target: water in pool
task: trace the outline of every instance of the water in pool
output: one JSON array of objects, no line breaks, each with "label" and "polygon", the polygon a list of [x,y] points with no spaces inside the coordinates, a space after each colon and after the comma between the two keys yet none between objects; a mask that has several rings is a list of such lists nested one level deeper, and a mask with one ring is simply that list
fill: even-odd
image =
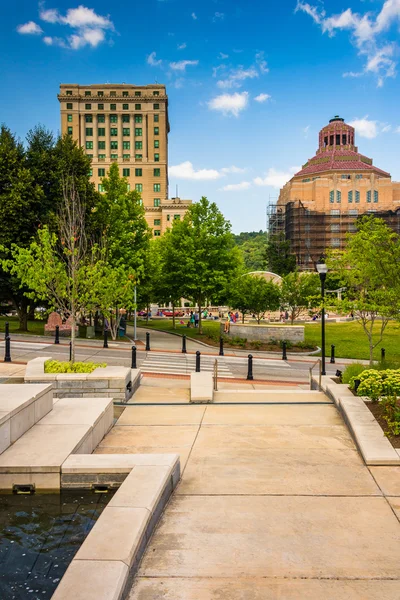
[{"label": "water in pool", "polygon": [[55,495],[0,495],[0,600],[46,600],[50,599],[66,569],[111,497],[111,493],[96,493],[74,490]]}]

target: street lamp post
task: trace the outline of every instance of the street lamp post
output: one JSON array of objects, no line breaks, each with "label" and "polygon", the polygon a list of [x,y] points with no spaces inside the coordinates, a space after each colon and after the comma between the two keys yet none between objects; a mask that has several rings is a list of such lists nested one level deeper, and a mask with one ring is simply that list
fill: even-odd
[{"label": "street lamp post", "polygon": [[321,374],[326,376],[325,359],[325,310],[324,306],[325,288],[325,282],[328,269],[323,255],[318,262],[316,266],[320,278],[321,284],[322,309],[321,316],[322,316],[321,331],[321,345],[322,361],[322,365]]}]

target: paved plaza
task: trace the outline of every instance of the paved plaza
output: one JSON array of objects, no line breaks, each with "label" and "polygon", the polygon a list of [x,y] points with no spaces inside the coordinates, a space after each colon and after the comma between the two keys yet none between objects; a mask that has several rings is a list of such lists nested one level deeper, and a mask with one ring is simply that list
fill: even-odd
[{"label": "paved plaza", "polygon": [[[293,600],[313,599],[346,600],[397,600],[400,596],[400,467],[365,467],[338,412],[323,394],[288,391],[281,398],[286,404],[247,404],[255,397],[241,392],[241,402],[235,404],[189,405],[186,382],[146,379],[137,396],[137,405],[127,407],[114,427],[97,449],[97,453],[180,452],[183,476],[148,546],[128,600],[262,600],[266,599]],[[258,401],[270,402],[272,391],[265,390],[265,397],[257,393]]]}]

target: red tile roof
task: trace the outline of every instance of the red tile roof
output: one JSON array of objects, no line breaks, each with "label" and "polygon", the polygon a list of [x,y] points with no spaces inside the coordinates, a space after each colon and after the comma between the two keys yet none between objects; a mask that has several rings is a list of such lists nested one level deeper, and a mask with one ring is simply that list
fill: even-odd
[{"label": "red tile roof", "polygon": [[[360,159],[365,157],[359,153],[349,150],[332,150],[318,153],[298,172],[293,176],[296,177],[320,173],[330,171],[369,171],[384,177],[390,177],[390,174],[374,166],[371,159],[371,165]],[[349,157],[349,160],[345,160],[339,157]]]}]

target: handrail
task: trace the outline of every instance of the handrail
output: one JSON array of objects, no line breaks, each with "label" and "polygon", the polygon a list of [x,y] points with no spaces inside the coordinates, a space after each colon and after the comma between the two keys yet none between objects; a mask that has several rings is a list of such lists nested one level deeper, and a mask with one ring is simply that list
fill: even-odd
[{"label": "handrail", "polygon": [[318,359],[309,369],[309,378],[310,390],[312,390],[312,372],[314,368],[318,363],[319,367],[319,372],[318,383],[319,391],[321,391],[322,387],[321,388],[322,368],[322,363],[321,359]]},{"label": "handrail", "polygon": [[214,383],[214,391],[217,391],[218,389],[218,361],[219,360],[215,359],[214,366],[214,371],[213,375]]}]

